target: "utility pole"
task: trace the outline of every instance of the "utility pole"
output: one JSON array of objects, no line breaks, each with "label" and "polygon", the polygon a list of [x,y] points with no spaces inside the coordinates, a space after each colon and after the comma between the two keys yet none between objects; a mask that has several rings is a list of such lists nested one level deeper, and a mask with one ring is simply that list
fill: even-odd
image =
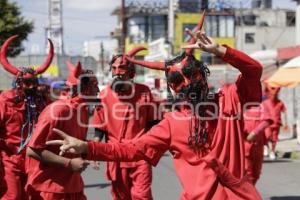
[{"label": "utility pole", "polygon": [[101,64],[101,69],[103,74],[104,70],[104,51],[103,42],[101,42],[100,45],[100,56],[101,62],[100,60]]},{"label": "utility pole", "polygon": [[121,50],[122,52],[120,53],[124,53],[125,51],[125,42],[126,34],[125,19],[126,18],[125,15],[126,15],[125,8],[125,0],[121,0],[121,31],[122,29],[121,38]]},{"label": "utility pole", "polygon": [[174,4],[176,0],[169,0],[169,4],[168,8],[169,6],[168,19],[168,40],[170,44],[171,48],[171,54],[173,54],[174,46],[174,16],[175,18],[174,9],[175,4],[174,6]]}]

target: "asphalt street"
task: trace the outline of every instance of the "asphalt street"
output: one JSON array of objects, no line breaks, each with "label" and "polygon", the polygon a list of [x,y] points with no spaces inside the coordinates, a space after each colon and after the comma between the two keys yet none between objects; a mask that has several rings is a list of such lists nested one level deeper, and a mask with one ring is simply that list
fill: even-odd
[{"label": "asphalt street", "polygon": [[[284,160],[271,161],[265,160],[263,167],[263,174],[257,185],[258,189],[265,200],[293,200],[300,199],[300,161]],[[166,154],[160,161],[157,167],[153,168],[153,180],[152,189],[154,200],[174,200],[178,199],[181,190],[179,181],[174,170],[172,160],[170,155]],[[99,172],[89,167],[83,174],[85,185],[85,194],[89,200],[109,200],[111,199],[109,182],[104,177],[105,167],[105,163],[101,163]]]}]

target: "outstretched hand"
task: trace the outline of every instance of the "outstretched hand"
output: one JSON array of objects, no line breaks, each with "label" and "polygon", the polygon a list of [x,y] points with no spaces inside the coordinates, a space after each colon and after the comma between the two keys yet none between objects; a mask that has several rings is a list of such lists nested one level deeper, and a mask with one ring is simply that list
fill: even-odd
[{"label": "outstretched hand", "polygon": [[69,135],[62,131],[58,129],[53,128],[53,131],[60,136],[63,140],[51,140],[46,142],[46,145],[60,145],[60,151],[59,155],[61,156],[66,153],[79,154],[86,153],[87,151],[87,142],[83,141]]},{"label": "outstretched hand", "polygon": [[225,47],[219,45],[213,38],[209,37],[202,31],[198,31],[195,33],[194,33],[189,29],[185,29],[186,33],[190,35],[190,37],[194,38],[196,41],[194,44],[186,45],[181,48],[186,49],[190,48],[195,49],[200,49],[209,53],[212,53],[218,56],[222,56],[225,55],[226,49]]}]

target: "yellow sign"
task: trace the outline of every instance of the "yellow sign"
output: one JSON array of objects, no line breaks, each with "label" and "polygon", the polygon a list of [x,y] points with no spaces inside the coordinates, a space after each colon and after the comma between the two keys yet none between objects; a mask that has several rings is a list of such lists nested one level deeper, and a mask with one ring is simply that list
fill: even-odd
[{"label": "yellow sign", "polygon": [[[59,67],[56,65],[51,64],[45,72],[41,75],[39,76],[48,77],[58,77],[59,75]],[[33,66],[34,70],[35,69],[39,66]]]}]

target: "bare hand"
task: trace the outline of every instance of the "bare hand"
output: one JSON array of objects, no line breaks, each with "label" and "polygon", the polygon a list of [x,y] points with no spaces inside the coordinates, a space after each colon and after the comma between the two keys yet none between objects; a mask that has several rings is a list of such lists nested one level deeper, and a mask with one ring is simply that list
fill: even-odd
[{"label": "bare hand", "polygon": [[209,53],[212,53],[218,56],[222,56],[225,54],[226,50],[226,48],[222,46],[219,45],[213,38],[209,37],[202,31],[198,31],[195,33],[194,33],[189,29],[184,30],[190,35],[190,37],[194,38],[196,39],[196,43],[189,45],[184,46],[181,48],[185,49],[187,48],[200,49]]},{"label": "bare hand", "polygon": [[70,165],[70,169],[74,172],[81,172],[85,170],[90,163],[89,161],[84,160],[81,158],[73,158],[72,160],[71,158]]},{"label": "bare hand", "polygon": [[249,133],[247,137],[247,141],[251,142],[255,141],[256,137],[256,134],[255,134],[251,132],[252,133]]},{"label": "bare hand", "polygon": [[74,137],[69,136],[69,135],[62,131],[54,128],[53,131],[63,138],[63,140],[54,140],[48,141],[47,140],[46,145],[60,145],[60,151],[59,155],[61,156],[65,153],[79,154],[86,153],[87,151],[87,142],[80,140]]}]

